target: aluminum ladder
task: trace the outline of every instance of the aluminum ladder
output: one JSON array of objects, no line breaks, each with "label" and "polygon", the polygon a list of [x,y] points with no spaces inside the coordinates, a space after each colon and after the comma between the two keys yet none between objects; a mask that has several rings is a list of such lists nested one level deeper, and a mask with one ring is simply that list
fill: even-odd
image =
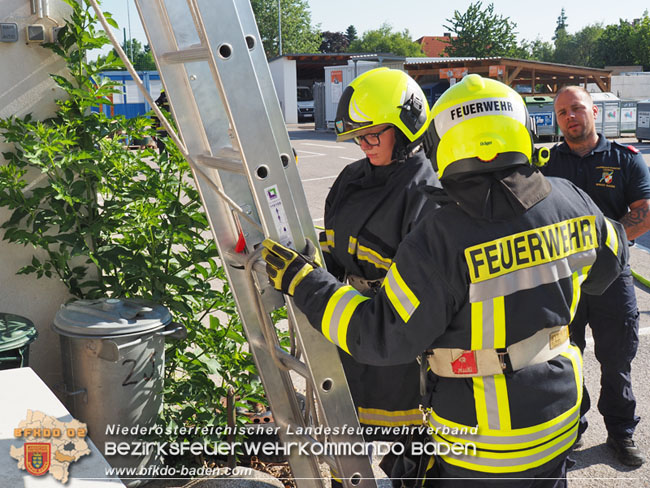
[{"label": "aluminum ladder", "polygon": [[[248,0],[135,0],[179,133],[173,136],[191,166],[261,379],[283,444],[292,442],[307,443],[311,452],[320,453],[326,447],[360,446],[364,441],[336,348],[315,331],[290,299],[273,290],[269,285],[256,247],[267,236],[297,249],[304,249],[306,238],[318,242],[252,10]],[[287,457],[298,487],[324,487],[318,461],[328,463],[347,487],[373,488],[376,484],[368,456],[330,454],[306,456],[293,448]],[[286,304],[293,344],[290,353],[282,349],[270,316],[271,311]],[[306,396],[304,412],[290,370],[305,378]],[[286,434],[308,426],[320,426],[331,433],[325,436]],[[110,37],[109,29],[95,1],[90,0]],[[145,90],[144,94],[151,106],[155,105]]]}]

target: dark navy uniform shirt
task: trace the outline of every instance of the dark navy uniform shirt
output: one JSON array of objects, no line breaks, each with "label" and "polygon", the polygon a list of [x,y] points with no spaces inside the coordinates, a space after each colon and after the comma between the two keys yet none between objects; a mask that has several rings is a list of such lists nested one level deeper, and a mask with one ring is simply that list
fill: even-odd
[{"label": "dark navy uniform shirt", "polygon": [[569,180],[588,194],[606,216],[618,221],[628,212],[629,204],[642,199],[650,199],[650,174],[643,158],[636,148],[609,141],[600,133],[597,146],[589,153],[582,157],[572,152],[566,142],[552,148],[549,164],[540,169],[544,175],[564,178]]}]

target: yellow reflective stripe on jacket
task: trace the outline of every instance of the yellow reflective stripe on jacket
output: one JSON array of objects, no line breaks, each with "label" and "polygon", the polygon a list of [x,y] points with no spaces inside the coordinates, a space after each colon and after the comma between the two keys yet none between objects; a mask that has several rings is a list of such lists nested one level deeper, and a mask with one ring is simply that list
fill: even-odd
[{"label": "yellow reflective stripe on jacket", "polygon": [[347,344],[347,333],[349,324],[352,314],[358,305],[369,298],[362,295],[351,286],[347,285],[340,288],[332,295],[328,301],[321,323],[321,331],[326,338],[338,346],[346,352],[350,354]]},{"label": "yellow reflective stripe on jacket", "polygon": [[386,426],[394,427],[406,425],[422,425],[422,413],[419,409],[401,410],[392,411],[388,410],[370,408],[358,407],[358,412],[359,422],[367,425]]},{"label": "yellow reflective stripe on jacket", "polygon": [[475,444],[478,449],[484,449],[496,451],[507,451],[528,449],[539,445],[552,439],[568,428],[573,428],[580,416],[579,410],[580,400],[575,406],[555,418],[543,423],[530,427],[502,431],[472,427],[456,423],[440,417],[434,412],[429,413],[428,420],[430,427],[442,438],[448,442],[460,444]]},{"label": "yellow reflective stripe on jacket", "polygon": [[605,221],[607,230],[606,245],[613,253],[616,257],[618,254],[618,247],[619,243],[618,239],[618,235],[612,223],[605,217]]},{"label": "yellow reflective stripe on jacket", "polygon": [[319,241],[319,244],[323,252],[328,252],[335,247],[334,236],[334,229],[325,229],[325,241]]},{"label": "yellow reflective stripe on jacket", "polygon": [[353,255],[356,253],[357,245],[358,242],[356,237],[350,236],[349,235],[348,252],[349,254]]},{"label": "yellow reflective stripe on jacket", "polygon": [[420,304],[419,300],[404,281],[401,276],[394,263],[390,268],[382,284],[382,288],[386,290],[387,297],[395,310],[406,324],[411,316]]},{"label": "yellow reflective stripe on jacket", "polygon": [[572,273],[586,266],[592,265],[596,259],[596,252],[594,248],[549,263],[541,264],[532,268],[518,270],[478,283],[469,283],[469,301],[473,303],[490,299],[500,296],[507,296],[519,291],[535,288],[542,285],[555,283],[562,279],[570,277]]},{"label": "yellow reflective stripe on jacket", "polygon": [[572,322],[576,312],[580,300],[581,294],[581,286],[587,277],[589,272],[591,268],[591,265],[586,266],[572,274],[572,284],[573,290],[572,299],[570,307],[570,322]]},{"label": "yellow reflective stripe on jacket", "polygon": [[379,269],[388,270],[392,263],[392,259],[387,257],[382,256],[379,252],[374,250],[369,247],[359,244],[357,237],[349,236],[348,253],[354,256],[356,256],[359,261],[365,261],[372,264]]},{"label": "yellow reflective stripe on jacket", "polygon": [[473,377],[473,390],[478,426],[480,430],[486,429],[495,430],[510,430],[511,426],[509,403],[505,376],[501,373],[500,375],[479,377]]},{"label": "yellow reflective stripe on jacket", "polygon": [[[577,436],[578,425],[577,421],[570,429],[554,439],[535,448],[527,449],[519,451],[497,452],[474,450],[471,445],[467,445],[466,454],[440,455],[447,463],[474,471],[493,473],[514,473],[529,470],[547,463],[569,449],[573,444]],[[433,437],[436,442],[447,445],[451,450],[453,446],[434,433]]]},{"label": "yellow reflective stripe on jacket", "polygon": [[[491,400],[481,400],[482,412],[477,412],[478,426],[468,426],[441,417],[433,411],[429,411],[428,420],[430,427],[446,442],[461,444],[474,444],[479,449],[488,449],[492,451],[508,451],[529,449],[551,440],[558,435],[568,429],[573,429],[580,417],[580,404],[582,400],[582,359],[579,349],[575,346],[569,346],[568,350],[560,354],[570,360],[573,368],[576,392],[576,403],[571,408],[554,418],[542,423],[528,427],[513,429],[509,426],[502,425],[506,413],[494,415],[494,405],[501,410],[505,405],[498,403],[499,385],[495,383],[494,390],[486,392],[485,381],[491,376],[471,378],[475,386],[474,393],[483,397],[490,396]],[[499,420],[499,428],[493,428],[487,425],[490,416]],[[492,401],[492,406],[487,405]],[[491,388],[490,384],[487,389]]]},{"label": "yellow reflective stripe on jacket", "polygon": [[358,260],[365,261],[369,262],[374,265],[378,268],[388,270],[392,263],[392,259],[383,257],[377,252],[365,246],[358,244],[357,249],[357,256]]},{"label": "yellow reflective stripe on jacket", "polygon": [[505,299],[502,295],[493,299],[482,302],[471,303],[471,350],[502,348],[506,347]]}]

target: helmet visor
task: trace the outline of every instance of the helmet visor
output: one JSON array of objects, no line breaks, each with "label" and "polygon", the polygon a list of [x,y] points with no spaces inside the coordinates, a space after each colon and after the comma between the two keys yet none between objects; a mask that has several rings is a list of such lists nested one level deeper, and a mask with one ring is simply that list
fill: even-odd
[{"label": "helmet visor", "polygon": [[354,89],[352,86],[348,86],[343,92],[338,104],[335,122],[335,129],[337,136],[337,141],[342,141],[350,139],[354,137],[353,132],[369,126],[373,125],[373,121],[369,120],[359,121],[352,120],[350,116],[350,104],[354,93]]}]

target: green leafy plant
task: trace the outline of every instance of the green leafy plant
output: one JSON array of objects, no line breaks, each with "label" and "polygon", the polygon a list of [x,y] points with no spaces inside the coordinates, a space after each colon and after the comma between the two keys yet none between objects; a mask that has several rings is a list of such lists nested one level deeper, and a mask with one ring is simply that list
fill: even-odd
[{"label": "green leafy plant", "polygon": [[152,150],[131,151],[125,141],[154,135],[150,118],[108,118],[100,108],[116,90],[115,83],[100,74],[122,64],[112,53],[93,64],[86,61],[87,52],[109,43],[105,34],[95,28],[96,20],[88,2],[65,0],[73,10],[56,44],[46,45],[66,61],[67,76],[51,75],[64,97],[56,101],[59,108],[53,117],[39,122],[28,115],[0,120],[0,137],[13,145],[13,151],[2,153],[5,161],[0,167],[0,206],[10,209],[10,216],[2,225],[5,240],[42,250],[19,273],[59,278],[74,297],[90,299],[102,297],[142,297],[167,306],[174,319],[188,329],[188,340],[167,344],[164,387],[165,401],[160,420],[166,427],[226,425],[225,399],[229,391],[241,402],[263,402],[263,393],[243,332],[231,293],[187,162],[170,140],[162,155]]}]

